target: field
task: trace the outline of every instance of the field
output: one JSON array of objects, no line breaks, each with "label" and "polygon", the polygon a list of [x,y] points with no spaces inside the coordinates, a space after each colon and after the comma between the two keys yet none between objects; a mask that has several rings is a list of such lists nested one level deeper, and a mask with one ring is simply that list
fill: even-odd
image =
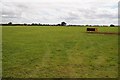
[{"label": "field", "polygon": [[[3,77],[24,78],[114,78],[118,77],[118,35],[114,34],[94,34],[86,33],[86,27],[38,27],[32,26],[34,27],[3,27],[2,30],[3,38],[2,36],[3,46],[3,62],[2,60],[3,66]],[[110,27],[101,27],[97,29],[101,32],[118,32],[118,28]]]},{"label": "field", "polygon": [[2,33],[1,35],[2,31],[2,27],[0,25],[0,79],[2,76]]}]

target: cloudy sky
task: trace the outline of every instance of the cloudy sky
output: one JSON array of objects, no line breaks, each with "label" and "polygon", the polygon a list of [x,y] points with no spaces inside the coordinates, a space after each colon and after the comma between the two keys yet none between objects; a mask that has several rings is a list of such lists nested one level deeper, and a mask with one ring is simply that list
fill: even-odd
[{"label": "cloudy sky", "polygon": [[44,23],[57,24],[63,21],[67,22],[69,24],[98,24],[103,25],[118,24],[118,1],[120,0],[0,0],[0,5],[1,10],[0,11],[2,19],[0,22],[5,23],[11,22],[16,23]]}]

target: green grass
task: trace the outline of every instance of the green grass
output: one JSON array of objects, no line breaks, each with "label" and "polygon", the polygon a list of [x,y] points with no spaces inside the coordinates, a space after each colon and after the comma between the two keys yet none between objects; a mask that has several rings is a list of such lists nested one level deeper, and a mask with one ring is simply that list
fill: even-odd
[{"label": "green grass", "polygon": [[[3,30],[3,62],[3,77],[25,78],[103,78],[107,77],[112,78],[116,78],[118,74],[118,35],[111,35],[97,34],[93,34],[85,33],[87,28],[83,27],[3,27],[2,32]],[[98,29],[100,30],[98,31],[105,32],[117,32],[119,28],[102,27]]]},{"label": "green grass", "polygon": [[2,27],[0,25],[0,77],[2,77]]}]

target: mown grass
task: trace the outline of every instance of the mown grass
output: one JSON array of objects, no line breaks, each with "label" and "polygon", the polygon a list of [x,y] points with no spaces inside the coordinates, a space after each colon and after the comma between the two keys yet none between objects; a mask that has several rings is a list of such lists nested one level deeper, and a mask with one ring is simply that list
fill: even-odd
[{"label": "mown grass", "polygon": [[2,26],[0,26],[0,77],[2,77]]},{"label": "mown grass", "polygon": [[[3,33],[3,77],[25,78],[103,78],[107,77],[112,78],[116,78],[118,74],[118,35],[111,35],[97,34],[93,34],[85,33],[87,28],[83,27],[36,27],[32,26],[34,27],[3,27],[2,31]],[[114,28],[102,27],[98,29],[100,30],[98,31],[113,32],[117,32],[119,28]]]}]

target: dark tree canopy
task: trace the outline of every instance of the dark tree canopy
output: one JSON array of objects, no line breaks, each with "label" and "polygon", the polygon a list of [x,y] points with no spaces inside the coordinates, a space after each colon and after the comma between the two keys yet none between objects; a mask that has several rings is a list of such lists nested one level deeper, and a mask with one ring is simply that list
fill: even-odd
[{"label": "dark tree canopy", "polygon": [[65,22],[61,22],[61,26],[66,26],[66,23]]},{"label": "dark tree canopy", "polygon": [[12,25],[12,22],[9,22],[8,25]]},{"label": "dark tree canopy", "polygon": [[110,27],[114,27],[116,25],[111,24]]}]

